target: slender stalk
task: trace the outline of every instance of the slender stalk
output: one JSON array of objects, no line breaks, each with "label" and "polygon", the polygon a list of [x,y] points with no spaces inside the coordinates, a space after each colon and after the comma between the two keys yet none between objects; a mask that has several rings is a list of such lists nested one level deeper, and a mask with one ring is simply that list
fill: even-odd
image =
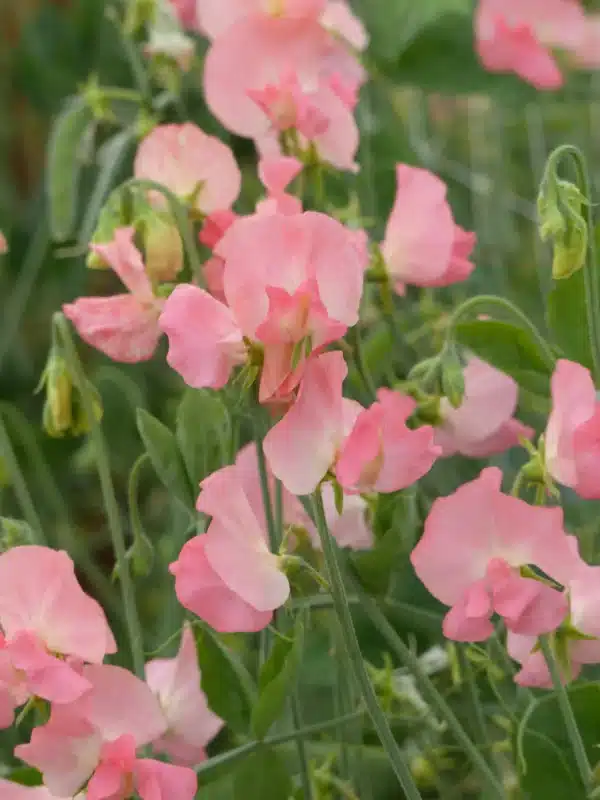
[{"label": "slender stalk", "polygon": [[361,334],[357,325],[356,325],[348,331],[348,337],[352,346],[356,367],[365,388],[369,402],[373,402],[377,396],[377,390],[365,359]]},{"label": "slender stalk", "polygon": [[502,800],[506,797],[503,786],[466,732],[449,705],[439,692],[421,665],[418,658],[405,644],[388,621],[376,602],[365,592],[357,581],[353,579],[354,589],[361,601],[361,607],[376,628],[387,642],[392,652],[408,667],[418,680],[423,695],[446,723],[459,744],[469,758],[488,788],[490,796]]},{"label": "slender stalk", "polygon": [[12,444],[0,414],[0,454],[4,460],[10,476],[13,489],[25,518],[36,538],[38,544],[44,544],[45,540],[42,523],[38,515],[25,479],[20,467]]},{"label": "slender stalk", "polygon": [[562,681],[558,664],[548,635],[539,636],[541,649],[548,667],[557,696],[560,709],[571,744],[580,775],[586,789],[591,787],[593,776],[592,770],[576,720],[570,702],[567,691]]},{"label": "slender stalk", "polygon": [[488,729],[485,718],[473,669],[466,652],[466,646],[459,645],[457,649],[459,662],[467,692],[467,701],[471,717],[472,733],[476,741],[478,741],[486,751],[491,751],[491,746]]},{"label": "slender stalk", "polygon": [[55,313],[54,323],[62,341],[66,359],[71,369],[80,392],[84,410],[90,422],[91,427],[90,434],[95,451],[97,469],[115,556],[118,567],[122,599],[134,670],[137,676],[143,678],[144,674],[144,654],[141,628],[136,605],[134,587],[127,559],[123,527],[112,480],[109,457],[101,426],[94,412],[94,407],[85,376],[66,318],[60,313]]},{"label": "slender stalk", "polygon": [[345,716],[332,719],[322,723],[317,723],[289,732],[268,737],[260,741],[254,741],[246,743],[234,749],[213,757],[197,766],[195,771],[199,775],[205,775],[219,768],[239,760],[264,747],[273,747],[295,741],[303,741],[314,736],[336,730],[340,727],[353,723],[364,715],[365,710],[359,710]]},{"label": "slender stalk", "polygon": [[337,553],[326,519],[320,489],[312,496],[312,506],[327,568],[334,605],[348,661],[355,676],[367,710],[397,778],[408,800],[421,800],[421,795],[415,783],[409,768],[395,739],[387,718],[380,706],[372,683],[366,669],[352,620]]},{"label": "slender stalk", "polygon": [[510,301],[502,297],[491,295],[478,295],[467,300],[455,309],[448,323],[446,334],[447,342],[452,339],[455,327],[468,314],[479,308],[500,307],[518,321],[520,325],[530,333],[538,345],[549,368],[554,369],[556,359],[550,347],[537,328],[521,310]]},{"label": "slender stalk", "polygon": [[[273,553],[277,553],[280,546],[283,517],[283,500],[282,487],[280,481],[276,481],[275,494],[275,515],[270,495],[269,482],[266,461],[262,444],[262,437],[258,434],[256,442],[257,459],[262,498],[267,526],[270,548]],[[306,800],[313,800],[313,786],[310,775],[309,761],[304,742],[300,737],[296,744],[303,795]],[[296,729],[302,725],[302,717],[301,708],[297,691],[293,691],[290,701],[293,727]],[[265,637],[262,642],[263,648],[268,643]],[[277,624],[277,616],[274,623]]]}]

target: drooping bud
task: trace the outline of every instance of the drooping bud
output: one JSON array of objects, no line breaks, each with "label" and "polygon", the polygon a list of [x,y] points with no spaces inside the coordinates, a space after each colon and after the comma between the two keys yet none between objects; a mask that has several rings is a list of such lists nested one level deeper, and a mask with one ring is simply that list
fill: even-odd
[{"label": "drooping bud", "polygon": [[171,215],[167,212],[150,208],[140,221],[140,230],[142,234],[145,257],[146,269],[152,283],[157,283],[174,281],[183,266],[184,260],[183,244],[176,224]]},{"label": "drooping bud", "polygon": [[30,526],[25,521],[4,517],[0,517],[0,552],[4,552],[15,547],[25,545],[29,545],[35,543],[35,536]]},{"label": "drooping bud", "polygon": [[442,360],[441,381],[441,386],[443,393],[453,408],[457,408],[462,404],[465,391],[465,385],[463,367],[457,352],[453,346],[445,350]]}]

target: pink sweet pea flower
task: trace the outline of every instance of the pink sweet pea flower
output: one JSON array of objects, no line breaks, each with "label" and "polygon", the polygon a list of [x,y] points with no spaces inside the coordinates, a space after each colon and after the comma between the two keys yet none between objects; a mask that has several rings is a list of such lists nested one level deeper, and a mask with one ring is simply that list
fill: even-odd
[{"label": "pink sweet pea flower", "polygon": [[269,623],[273,611],[287,600],[290,589],[288,580],[281,570],[278,556],[270,552],[264,527],[244,489],[243,478],[235,465],[218,470],[202,482],[197,508],[213,518],[206,533],[193,538],[185,544],[178,559],[170,568],[176,579],[176,593],[181,603],[222,633],[260,630]]},{"label": "pink sweet pea flower", "polygon": [[271,158],[261,158],[258,168],[260,180],[267,191],[268,196],[257,204],[256,211],[260,213],[302,214],[302,204],[298,198],[285,192],[288,185],[303,169],[302,163],[297,158],[282,156],[276,156]]},{"label": "pink sweet pea flower", "polygon": [[140,253],[133,243],[134,230],[131,226],[115,230],[113,241],[107,244],[95,244],[90,247],[101,259],[109,264],[129,291],[129,293],[105,297],[84,297],[63,306],[63,313],[74,325],[82,339],[114,360],[126,363],[133,363],[150,359],[155,352],[160,335],[158,322],[162,301],[154,296],[153,289]]},{"label": "pink sweet pea flower", "polygon": [[[253,139],[259,144],[282,128],[284,117],[287,125],[303,119],[312,123],[303,130],[313,142],[321,158],[339,169],[356,171],[355,156],[359,141],[358,130],[350,108],[331,87],[332,76],[347,86],[360,87],[364,73],[353,55],[315,20],[252,14],[239,20],[215,39],[206,57],[204,76],[205,95],[210,109],[224,126],[238,135]],[[281,112],[275,113],[275,99]],[[292,84],[297,88],[291,93]],[[284,106],[287,111],[281,116]]]},{"label": "pink sweet pea flower", "polygon": [[170,340],[167,361],[183,378],[187,384],[195,388],[211,387],[216,389],[221,388],[226,384],[233,368],[245,362],[246,352],[242,333],[231,311],[227,306],[199,287],[189,284],[179,284],[165,302],[159,322],[160,328]]},{"label": "pink sweet pea flower", "polygon": [[0,230],[0,255],[3,255],[7,253],[9,249],[7,240],[4,234]]},{"label": "pink sweet pea flower", "polygon": [[116,646],[103,611],[96,601],[84,593],[76,579],[72,560],[65,552],[32,545],[13,548],[0,555],[0,710],[0,726],[5,727],[11,724],[13,709],[34,695],[59,703],[72,702],[89,689],[89,682],[69,663],[69,659],[101,663],[106,654],[116,652]]},{"label": "pink sweet pea flower", "polygon": [[600,499],[600,404],[596,398],[596,391],[589,371],[579,364],[565,360],[558,360],[551,382],[552,411],[549,417],[545,437],[545,455],[548,472],[558,482],[573,489],[581,496],[587,499]]},{"label": "pink sweet pea flower", "polygon": [[[343,507],[341,515],[336,509],[333,487],[328,483],[321,488],[326,517],[330,531],[341,547],[348,547],[352,549],[367,549],[373,546],[373,534],[366,520],[367,505],[364,499],[356,494],[343,493]],[[238,452],[235,462],[247,497],[258,519],[266,527],[255,444],[249,444]],[[317,531],[299,500],[282,486],[283,525],[296,526],[306,529],[314,547],[320,548],[320,542]],[[270,496],[274,498],[275,480],[269,470]]]},{"label": "pink sweet pea flower", "polygon": [[416,400],[388,389],[380,389],[377,394],[378,400],[359,414],[351,432],[344,442],[335,466],[336,477],[342,486],[348,490],[359,492],[393,492],[405,488],[415,482],[430,470],[441,449],[434,444],[434,429],[430,426],[422,426],[415,430],[408,429],[405,423],[416,407]]},{"label": "pink sweet pea flower", "polygon": [[223,721],[212,712],[208,706],[206,698],[200,687],[200,676],[194,639],[191,628],[187,622],[183,629],[179,653],[174,659],[153,659],[146,664],[146,680],[151,689],[157,695],[168,724],[168,731],[153,743],[153,749],[158,752],[164,752],[177,764],[192,766],[206,759],[205,747],[217,734],[223,726]]},{"label": "pink sweet pea flower", "polygon": [[444,635],[456,641],[480,641],[489,637],[493,631],[491,617],[494,612],[503,618],[509,631],[536,636],[554,630],[565,617],[568,605],[564,594],[537,580],[521,577],[519,567],[533,565],[561,584],[572,574],[576,558],[564,530],[562,509],[534,507],[517,498],[503,494],[500,489],[502,474],[497,468],[486,468],[476,480],[465,484],[450,496],[439,498],[434,502],[426,522],[423,536],[411,554],[411,561],[418,577],[436,598],[451,607],[443,622]]},{"label": "pink sweet pea flower", "polygon": [[425,169],[398,164],[396,168],[397,190],[394,204],[387,223],[384,240],[381,245],[381,251],[388,271],[398,293],[403,293],[405,284],[428,287],[443,286],[466,280],[474,268],[469,258],[475,243],[475,234],[464,231],[454,221],[451,210],[446,198],[447,187],[440,178]]},{"label": "pink sweet pea flower", "polygon": [[[577,539],[569,536],[575,561],[570,579],[565,581],[570,606],[569,625],[579,633],[594,638],[588,639],[569,638],[567,642],[570,673],[562,675],[565,683],[577,678],[583,665],[588,664],[600,663],[600,620],[597,612],[600,599],[600,567],[591,567],[578,558]],[[553,682],[542,652],[536,649],[537,637],[510,633],[507,638],[507,648],[511,657],[522,664],[522,668],[515,678],[515,682],[520,685],[541,688],[552,688]]]},{"label": "pink sweet pea flower", "polygon": [[293,19],[318,19],[326,4],[326,0],[197,0],[197,13],[200,27],[202,31],[208,38],[213,39],[221,34],[239,20],[249,16],[257,15],[279,17],[285,17]]},{"label": "pink sweet pea flower", "polygon": [[455,409],[446,398],[441,399],[440,410],[444,422],[436,428],[435,441],[442,449],[443,457],[457,453],[476,458],[483,458],[506,450],[519,444],[520,438],[530,439],[534,431],[513,418],[518,402],[518,386],[512,378],[473,356],[464,368],[465,391],[462,403]]},{"label": "pink sweet pea flower", "polygon": [[486,69],[496,72],[513,72],[540,90],[558,89],[563,83],[563,77],[556,61],[548,48],[555,47],[567,49],[576,48],[582,40],[585,30],[585,16],[579,3],[572,0],[480,0],[475,19],[476,44],[479,55]]},{"label": "pink sweet pea flower", "polygon": [[293,495],[306,495],[313,492],[334,463],[346,436],[352,428],[362,408],[358,403],[343,398],[342,385],[347,373],[347,368],[342,353],[334,350],[312,358],[307,362],[296,401],[282,419],[269,431],[264,441],[264,451],[272,472]]},{"label": "pink sweet pea flower", "polygon": [[[200,243],[213,250],[228,229],[238,218],[237,214],[231,210],[220,210],[209,214],[204,220],[203,226],[198,236]],[[202,269],[207,288],[214,297],[222,302],[226,302],[223,283],[224,260],[218,256],[213,255],[203,264]]]},{"label": "pink sweet pea flower", "polygon": [[352,12],[348,3],[343,0],[328,0],[326,5],[320,18],[320,24],[332,33],[342,39],[349,45],[358,51],[362,51],[366,49],[369,39],[368,35],[362,23]]},{"label": "pink sweet pea flower", "polygon": [[[136,178],[152,180],[164,186],[186,203],[191,203],[194,210],[203,214],[229,208],[238,197],[241,185],[241,174],[230,148],[217,138],[208,135],[193,123],[160,125],[153,129],[139,146],[134,163],[134,174]],[[151,192],[152,201],[161,204],[167,203],[164,196],[157,192]]]},{"label": "pink sweet pea flower", "polygon": [[240,219],[231,226],[216,248],[216,253],[225,260],[224,291],[229,306],[245,337],[264,344],[264,363],[260,389],[260,402],[287,397],[298,383],[307,353],[316,352],[345,333],[346,329],[357,322],[364,275],[364,253],[357,245],[354,235],[339,222],[319,212],[306,212],[301,214],[261,213]]},{"label": "pink sweet pea flower", "polygon": [[585,21],[585,29],[581,40],[571,54],[576,66],[586,69],[597,69],[600,65],[600,14],[590,14]]},{"label": "pink sweet pea flower", "polygon": [[[0,800],[58,800],[57,796],[53,794],[44,786],[26,786],[1,778],[0,779]],[[85,800],[84,796],[78,794],[75,800]]]},{"label": "pink sweet pea flower", "polygon": [[14,754],[43,773],[45,784],[53,793],[61,797],[70,797],[88,781],[87,800],[127,800],[135,789],[145,800],[192,800],[196,789],[196,779],[192,770],[137,758],[136,750],[159,738],[165,732],[167,724],[157,698],[145,683],[126,670],[113,665],[90,665],[83,668],[83,675],[91,685],[91,689],[76,702],[63,706],[53,706],[49,722],[33,730],[30,743],[18,746]]}]

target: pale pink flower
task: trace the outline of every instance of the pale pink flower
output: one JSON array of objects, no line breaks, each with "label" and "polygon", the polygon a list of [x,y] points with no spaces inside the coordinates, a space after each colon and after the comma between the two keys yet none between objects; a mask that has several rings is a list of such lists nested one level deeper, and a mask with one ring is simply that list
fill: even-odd
[{"label": "pale pink flower", "polygon": [[[322,486],[322,494],[326,517],[330,531],[340,546],[355,549],[367,549],[373,546],[373,534],[368,524],[366,515],[367,509],[366,501],[357,494],[343,493],[343,508],[341,514],[336,510],[333,487],[328,483]],[[238,452],[235,462],[247,497],[258,519],[266,527],[255,444],[249,444]],[[297,526],[306,530],[314,547],[320,548],[320,541],[316,528],[299,500],[282,485],[283,524],[287,526]],[[269,469],[268,473],[271,500],[274,498],[275,484],[274,477]]]},{"label": "pale pink flower", "polygon": [[12,710],[33,695],[61,703],[73,701],[89,688],[89,684],[69,662],[70,657],[80,661],[101,662],[106,654],[116,652],[116,645],[103,611],[96,601],[84,593],[75,576],[74,565],[67,553],[32,545],[13,548],[0,555],[0,695],[0,726],[7,727],[12,721]]},{"label": "pale pink flower", "polygon": [[313,357],[307,362],[297,398],[288,412],[268,433],[264,441],[264,449],[271,471],[293,495],[306,495],[313,492],[334,463],[346,437],[352,428],[362,408],[358,403],[343,398],[342,385],[347,373],[347,368],[342,353],[335,351]]},{"label": "pale pink flower", "polygon": [[535,579],[521,577],[519,569],[532,564],[561,584],[571,575],[576,558],[563,528],[562,509],[533,507],[518,498],[503,494],[500,489],[502,474],[497,468],[486,468],[476,480],[465,484],[449,496],[436,499],[426,521],[424,534],[410,556],[418,577],[437,599],[451,607],[444,620],[443,628],[446,637],[459,641],[479,641],[488,638],[494,630],[490,617],[494,612],[503,618],[509,631],[536,636],[555,629],[565,617],[568,605],[564,594]]},{"label": "pale pink flower", "polygon": [[[578,549],[576,537],[569,537],[575,559],[571,575],[563,581],[569,600],[570,611],[568,624],[579,633],[594,638],[588,639],[569,638],[567,646],[568,650],[569,674],[563,674],[563,680],[567,682],[577,678],[583,665],[588,664],[600,663],[600,618],[598,614],[600,599],[600,567],[593,567],[578,559]],[[519,685],[541,688],[552,688],[553,682],[543,654],[537,647],[537,637],[509,633],[507,640],[507,648],[510,656],[522,664],[522,668],[514,678]]]},{"label": "pale pink flower", "polygon": [[343,40],[357,51],[364,51],[368,45],[369,39],[368,35],[362,23],[352,12],[348,3],[343,0],[328,0],[328,1],[320,17],[320,24],[329,31]]},{"label": "pale pink flower", "polygon": [[586,69],[597,69],[600,65],[600,14],[592,14],[587,16],[585,23],[585,29],[581,40],[571,53],[576,66]]},{"label": "pale pink flower", "polygon": [[307,352],[316,352],[345,333],[346,329],[357,322],[364,275],[364,253],[358,248],[354,235],[339,222],[319,212],[306,212],[301,214],[261,213],[240,219],[231,226],[214,251],[225,260],[224,292],[229,307],[245,337],[264,345],[264,361],[260,390],[260,402],[288,396],[298,383]]},{"label": "pale pink flower", "polygon": [[[26,786],[1,778],[0,779],[0,800],[57,800],[57,796],[53,794],[44,786]],[[85,800],[84,795],[77,795],[76,800]]]},{"label": "pale pink flower", "polygon": [[398,292],[403,293],[405,284],[430,287],[443,286],[466,280],[474,268],[469,258],[475,243],[475,234],[466,232],[455,223],[446,197],[447,189],[445,183],[435,175],[427,170],[398,163],[396,167],[397,189],[393,208],[388,219],[381,251],[389,274]]},{"label": "pale pink flower", "polygon": [[377,401],[359,414],[352,430],[342,445],[335,467],[335,474],[341,485],[348,490],[360,492],[394,492],[413,484],[430,470],[441,449],[434,444],[434,429],[427,425],[411,431],[405,423],[416,407],[416,400],[388,389],[380,389],[377,394]]},{"label": "pale pink flower", "polygon": [[518,386],[511,377],[473,356],[463,370],[465,389],[462,404],[455,409],[446,398],[442,398],[439,411],[444,421],[436,428],[435,441],[442,449],[442,456],[448,456],[458,453],[475,458],[481,458],[502,452],[519,444],[520,438],[530,439],[534,431],[513,418],[518,400]]},{"label": "pale pink flower", "polygon": [[196,779],[192,770],[136,757],[136,750],[155,740],[165,732],[167,724],[157,698],[145,683],[123,668],[110,665],[91,665],[83,667],[83,675],[93,687],[78,700],[66,706],[53,706],[49,722],[33,730],[30,743],[17,746],[15,755],[42,772],[46,786],[59,797],[70,797],[88,781],[87,800],[98,800],[109,797],[113,800],[126,800],[135,788],[144,800],[193,800],[196,788]]},{"label": "pale pink flower", "polygon": [[182,71],[187,72],[191,67],[195,51],[195,44],[193,39],[184,33],[181,16],[189,16],[190,9],[184,8],[178,8],[168,0],[159,0],[155,6],[154,13],[148,28],[148,37],[143,49],[144,54],[149,57],[158,56],[165,56],[175,62]]},{"label": "pale pink flower", "polygon": [[262,158],[259,162],[258,168],[260,180],[267,191],[267,197],[259,202],[256,207],[256,212],[263,213],[302,214],[302,204],[299,198],[284,191],[289,184],[304,169],[302,164],[297,158],[282,156],[276,156],[271,158]]},{"label": "pale pink flower", "polygon": [[[230,148],[216,137],[208,135],[193,123],[159,125],[140,144],[134,161],[134,174],[136,178],[152,180],[164,186],[186,203],[191,203],[193,209],[203,214],[229,208],[238,197],[241,185],[241,173]],[[157,192],[150,192],[153,202],[166,204],[164,196]]]},{"label": "pale pink flower", "polygon": [[310,18],[317,20],[325,8],[326,0],[197,0],[197,14],[200,28],[207,37],[212,39],[221,34],[235,23],[244,18],[255,15],[263,16],[284,17],[295,19]]},{"label": "pale pink flower", "polygon": [[199,287],[189,284],[179,284],[166,300],[159,322],[161,330],[167,335],[169,342],[167,361],[183,378],[187,384],[195,388],[211,387],[216,389],[221,388],[226,384],[233,368],[245,362],[246,354],[242,333],[231,310],[223,303]]},{"label": "pale pink flower", "polygon": [[74,325],[82,339],[114,360],[126,363],[133,363],[150,359],[155,352],[160,336],[158,322],[162,301],[154,296],[153,289],[140,253],[133,243],[134,231],[132,227],[116,229],[111,243],[91,245],[92,251],[111,266],[130,293],[105,297],[83,297],[63,306],[63,313]]},{"label": "pale pink flower", "polygon": [[164,752],[176,763],[192,766],[206,759],[205,747],[223,727],[223,721],[211,711],[200,685],[200,675],[193,633],[190,625],[186,623],[183,629],[180,648],[176,657],[169,659],[154,659],[146,663],[146,680],[153,692],[157,695],[168,725],[167,732],[153,742],[153,749],[158,752]]},{"label": "pale pink flower", "polygon": [[353,55],[315,20],[255,15],[241,19],[215,39],[206,57],[204,76],[205,95],[210,109],[224,126],[238,135],[254,139],[259,145],[285,127],[303,120],[310,123],[301,139],[313,142],[320,157],[339,169],[356,171],[355,157],[359,141],[358,130],[350,108],[331,86],[331,78],[344,85],[357,88],[363,80],[363,71]]},{"label": "pale pink flower", "polygon": [[488,70],[496,72],[512,72],[539,89],[550,90],[559,88],[563,83],[563,76],[550,48],[555,47],[566,49],[577,48],[585,32],[585,16],[578,0],[480,0],[475,17],[476,47],[483,64]]},{"label": "pale pink flower", "polygon": [[565,360],[558,360],[551,382],[552,411],[549,417],[545,437],[545,456],[548,472],[558,482],[573,489],[581,496],[587,499],[600,499],[600,403],[596,398],[596,391],[589,371],[579,364]]},{"label": "pale pink flower", "polygon": [[270,552],[262,516],[255,511],[245,491],[243,478],[235,465],[221,468],[202,482],[197,509],[212,517],[207,533],[189,540],[181,551],[178,561],[171,565],[171,570],[176,577],[176,591],[180,602],[218,630],[227,631],[259,630],[269,622],[273,611],[288,599],[290,588],[287,578],[281,570],[279,556]]}]

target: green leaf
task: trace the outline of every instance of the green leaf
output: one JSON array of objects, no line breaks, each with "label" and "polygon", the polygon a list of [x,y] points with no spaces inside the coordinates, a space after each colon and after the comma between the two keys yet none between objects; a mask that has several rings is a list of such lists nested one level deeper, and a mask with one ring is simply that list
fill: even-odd
[{"label": "green leaf", "polygon": [[[415,489],[410,489],[386,499],[384,510],[378,509],[378,515],[383,511],[388,521],[372,549],[350,553],[349,558],[356,576],[365,590],[374,595],[386,595],[391,576],[398,566],[398,562],[401,555],[411,549],[416,539],[416,530],[419,523]],[[379,529],[379,521],[376,517],[375,526]]]},{"label": "green leaf", "polygon": [[547,321],[552,337],[553,342],[565,358],[577,362],[591,370],[593,364],[587,326],[585,322],[587,314],[585,303],[584,272],[580,270],[567,279],[555,281],[548,299],[547,312]]},{"label": "green leaf", "polygon": [[283,762],[273,749],[261,749],[244,760],[235,772],[234,779],[234,800],[277,800],[288,800],[292,794],[292,784],[290,775]]},{"label": "green leaf", "polygon": [[[526,714],[518,734],[518,745],[522,757],[520,782],[522,788],[532,800],[563,800],[567,798],[584,798],[586,793],[578,771],[556,694],[547,694],[536,701],[530,713]],[[568,688],[569,698],[586,751],[592,765],[598,761],[598,720],[600,716],[600,683],[592,683]]]},{"label": "green leaf", "polygon": [[8,778],[13,782],[20,785],[34,787],[43,785],[43,775],[36,769],[31,767],[19,766],[10,771]]},{"label": "green leaf", "polygon": [[234,652],[224,644],[214,631],[202,623],[195,623],[194,630],[199,667],[201,672],[201,687],[206,695],[210,708],[219,716],[237,733],[247,733],[253,705],[256,699],[256,688],[251,677],[243,664]]},{"label": "green leaf", "polygon": [[83,246],[88,244],[98,222],[102,207],[128,155],[135,140],[133,130],[124,130],[118,132],[102,145],[97,158],[100,168],[92,194],[88,201],[84,217],[79,231],[78,240],[79,244]]},{"label": "green leaf", "polygon": [[138,430],[157,475],[167,489],[189,509],[194,507],[194,497],[179,450],[175,436],[165,425],[143,409],[138,409],[136,415]]},{"label": "green leaf", "polygon": [[295,686],[302,657],[304,641],[304,624],[300,614],[296,620],[291,640],[280,636],[276,637],[269,657],[261,669],[259,679],[259,698],[253,709],[251,725],[253,733],[258,739],[264,739],[274,721],[280,717],[284,709],[286,701]]},{"label": "green leaf", "polygon": [[479,357],[498,369],[514,378],[522,388],[539,395],[549,395],[549,384],[552,368],[548,363],[541,348],[529,332],[523,328],[506,322],[495,320],[475,320],[459,323],[455,329],[456,338],[464,346],[472,351]]},{"label": "green leaf", "polygon": [[216,392],[209,390],[200,390],[189,388],[184,394],[177,412],[176,437],[191,484],[195,487],[208,475],[228,462],[232,433],[229,413],[222,399]]},{"label": "green leaf", "polygon": [[52,238],[59,242],[69,239],[72,235],[76,220],[78,205],[78,189],[82,165],[81,150],[90,128],[94,123],[93,114],[82,97],[72,97],[54,123],[48,147],[47,164],[47,189],[49,208],[50,227]]}]

